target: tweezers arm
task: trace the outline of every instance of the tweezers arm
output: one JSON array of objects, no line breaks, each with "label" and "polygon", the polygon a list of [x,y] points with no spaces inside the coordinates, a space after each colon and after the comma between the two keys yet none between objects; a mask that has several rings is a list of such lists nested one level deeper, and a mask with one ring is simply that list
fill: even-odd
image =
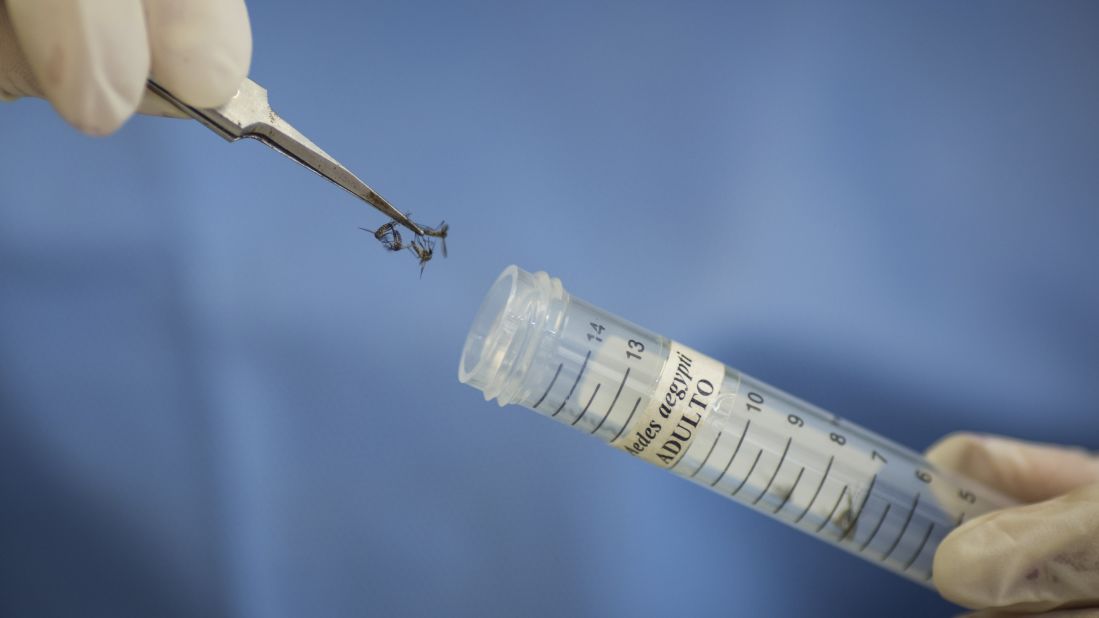
[{"label": "tweezers arm", "polygon": [[280,152],[365,201],[390,218],[402,224],[418,235],[425,235],[425,230],[415,223],[319,147],[276,114],[269,105],[266,89],[250,79],[245,79],[235,96],[223,106],[210,109],[195,108],[181,101],[153,80],[148,81],[149,89],[189,116],[200,122],[228,141],[236,141],[242,138],[253,138]]},{"label": "tweezers arm", "polygon": [[417,234],[424,235],[424,230],[392,205],[365,183],[268,108],[269,114],[268,120],[250,125],[242,136],[257,139],[294,160],[370,204],[388,217],[401,223]]},{"label": "tweezers arm", "polygon": [[244,137],[244,128],[252,123],[245,121],[246,109],[255,106],[256,97],[261,97],[262,105],[266,105],[266,90],[246,78],[237,94],[227,103],[221,107],[208,109],[195,107],[185,103],[152,79],[147,81],[147,88],[188,116],[198,121],[226,140],[232,142]]}]

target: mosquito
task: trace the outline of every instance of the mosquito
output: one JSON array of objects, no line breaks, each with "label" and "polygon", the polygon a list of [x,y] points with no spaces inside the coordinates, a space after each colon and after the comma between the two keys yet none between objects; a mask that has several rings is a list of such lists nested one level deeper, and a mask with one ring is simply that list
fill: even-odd
[{"label": "mosquito", "polygon": [[427,263],[432,259],[434,250],[435,242],[432,238],[425,236],[418,236],[406,247],[417,256],[421,270],[420,273],[421,277]]},{"label": "mosquito", "polygon": [[382,244],[385,249],[394,252],[399,251],[406,246],[403,241],[399,231],[396,226],[399,224],[395,221],[391,221],[372,231],[366,228],[361,227],[358,229],[372,233],[377,240]]},{"label": "mosquito", "polygon": [[412,241],[405,243],[397,227],[400,224],[396,221],[391,221],[382,225],[373,231],[362,227],[358,228],[373,234],[386,250],[396,252],[406,248],[415,255],[418,259],[422,275],[427,263],[434,257],[434,253],[437,242],[441,243],[441,252],[443,256],[447,256],[446,238],[449,231],[449,226],[444,219],[437,227],[420,226],[424,233],[415,235]]},{"label": "mosquito", "polygon": [[441,243],[441,252],[444,258],[447,257],[447,253],[446,240],[449,229],[449,227],[445,220],[444,220],[435,228],[424,226],[427,235],[430,236],[439,238]]}]

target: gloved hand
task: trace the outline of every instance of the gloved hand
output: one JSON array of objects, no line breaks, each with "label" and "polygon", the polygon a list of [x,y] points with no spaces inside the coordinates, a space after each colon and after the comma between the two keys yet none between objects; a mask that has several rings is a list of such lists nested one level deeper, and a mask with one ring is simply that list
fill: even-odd
[{"label": "gloved hand", "polygon": [[934,445],[927,453],[928,460],[944,468],[954,470],[1028,504],[990,513],[965,523],[945,538],[934,555],[934,583],[945,598],[972,609],[987,609],[978,616],[995,616],[995,609],[1016,612],[1041,612],[1061,608],[1092,608],[1053,612],[1049,616],[1099,616],[1099,459],[1081,450],[1020,442],[1004,438],[955,433]]},{"label": "gloved hand", "polygon": [[243,0],[0,0],[0,100],[41,95],[49,99],[59,114],[79,130],[98,136],[113,132],[135,111],[175,116],[173,108],[145,90],[145,82],[149,75],[185,102],[198,107],[216,107],[229,101],[248,72],[252,43],[248,15]]}]

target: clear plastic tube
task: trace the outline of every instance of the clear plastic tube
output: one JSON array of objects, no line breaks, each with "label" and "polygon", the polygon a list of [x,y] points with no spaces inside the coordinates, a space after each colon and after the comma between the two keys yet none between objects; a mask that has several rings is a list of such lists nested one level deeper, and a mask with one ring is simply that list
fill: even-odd
[{"label": "clear plastic tube", "polygon": [[622,320],[568,294],[559,281],[543,272],[532,274],[513,266],[506,268],[489,291],[468,335],[459,368],[459,379],[504,404],[520,404],[599,439],[921,584],[930,585],[934,552],[942,538],[969,517],[1012,504],[1011,500],[973,481],[936,468],[921,455],[741,373],[691,349]]}]

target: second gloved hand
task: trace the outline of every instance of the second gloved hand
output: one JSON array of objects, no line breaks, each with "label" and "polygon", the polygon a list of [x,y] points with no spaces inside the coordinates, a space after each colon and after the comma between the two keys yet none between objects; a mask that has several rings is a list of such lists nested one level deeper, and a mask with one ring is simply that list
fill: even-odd
[{"label": "second gloved hand", "polygon": [[95,135],[112,133],[134,112],[172,114],[171,107],[146,92],[145,83],[150,75],[181,99],[197,107],[217,107],[230,99],[248,73],[252,44],[248,15],[243,0],[0,0],[0,100],[39,95],[47,98],[62,117],[81,131]]},{"label": "second gloved hand", "polygon": [[1027,443],[996,437],[957,433],[939,442],[926,454],[929,460],[944,468],[954,470],[1029,504],[989,513],[966,523],[947,536],[938,548],[934,561],[934,583],[945,597],[968,608],[1020,612],[1040,612],[1061,608],[1092,608],[1056,614],[1057,616],[1099,616],[1099,459],[1081,450]]}]

